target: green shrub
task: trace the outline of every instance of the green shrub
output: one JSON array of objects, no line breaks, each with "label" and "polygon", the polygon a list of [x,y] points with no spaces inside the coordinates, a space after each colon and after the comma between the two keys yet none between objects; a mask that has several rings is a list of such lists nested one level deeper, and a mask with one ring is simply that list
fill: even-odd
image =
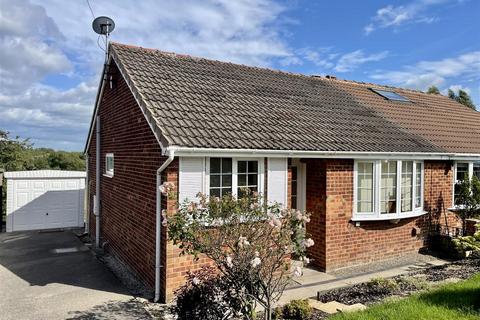
[{"label": "green shrub", "polygon": [[215,268],[211,267],[204,267],[199,270],[187,273],[185,284],[175,291],[176,301],[174,308],[179,320],[213,320],[230,318],[241,313],[240,307],[241,303],[229,287],[229,283],[225,281],[218,274]]},{"label": "green shrub", "polygon": [[476,232],[474,236],[456,237],[458,238],[451,239],[456,249],[459,253],[463,253],[467,251],[480,251],[480,232]]},{"label": "green shrub", "polygon": [[311,315],[313,310],[311,306],[309,304],[307,299],[303,299],[305,300],[292,300],[291,302],[284,306],[282,311],[284,319],[301,320],[309,319]]},{"label": "green shrub", "polygon": [[397,282],[400,287],[409,287],[413,289],[420,290],[424,290],[430,288],[430,284],[429,283],[426,279],[417,277],[407,276],[403,276],[398,279]]},{"label": "green shrub", "polygon": [[398,291],[399,287],[399,286],[396,281],[392,279],[380,278],[372,278],[367,284],[368,286],[380,288],[384,289],[390,292]]}]

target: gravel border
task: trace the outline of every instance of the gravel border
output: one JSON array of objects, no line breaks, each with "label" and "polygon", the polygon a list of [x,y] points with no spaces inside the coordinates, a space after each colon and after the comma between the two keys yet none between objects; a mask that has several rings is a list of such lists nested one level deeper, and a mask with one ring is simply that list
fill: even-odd
[{"label": "gravel border", "polygon": [[395,296],[407,296],[413,293],[423,290],[428,286],[449,280],[456,281],[467,279],[480,272],[480,259],[477,258],[473,259],[466,259],[450,263],[440,266],[435,266],[387,279],[374,280],[369,282],[362,283],[348,287],[330,290],[319,295],[320,301],[324,302],[335,301],[349,305],[360,303],[367,305],[379,302],[388,297]]}]

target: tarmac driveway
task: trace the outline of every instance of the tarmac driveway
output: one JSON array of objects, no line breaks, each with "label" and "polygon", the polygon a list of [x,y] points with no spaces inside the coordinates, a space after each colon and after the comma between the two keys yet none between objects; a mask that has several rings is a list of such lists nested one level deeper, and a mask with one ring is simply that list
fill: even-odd
[{"label": "tarmac driveway", "polygon": [[0,233],[0,319],[149,319],[148,315],[141,306],[141,303],[134,299],[111,272],[93,256],[72,231],[66,231],[42,233],[36,231],[30,232]]}]

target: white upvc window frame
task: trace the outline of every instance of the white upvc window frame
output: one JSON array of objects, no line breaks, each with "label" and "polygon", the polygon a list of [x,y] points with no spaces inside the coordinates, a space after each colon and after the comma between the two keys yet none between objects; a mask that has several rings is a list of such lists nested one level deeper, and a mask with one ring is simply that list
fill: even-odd
[{"label": "white upvc window frame", "polygon": [[[114,153],[106,153],[105,158],[105,171],[104,176],[109,177],[111,177],[110,178],[114,176]],[[110,170],[108,167],[108,159],[111,158],[112,160],[112,167]]]},{"label": "white upvc window frame", "polygon": [[[394,220],[415,217],[425,214],[424,207],[424,161],[414,160],[397,160],[391,159],[390,161],[397,161],[396,196],[396,212],[388,214],[380,214],[380,201],[381,167],[382,161],[388,161],[386,160],[354,160],[353,199],[353,210],[352,221],[359,221]],[[357,212],[357,199],[358,167],[358,163],[373,163],[373,208],[372,212]],[[401,193],[402,171],[402,161],[413,161],[413,176],[412,201],[412,211],[401,212]],[[421,165],[421,206],[416,208],[416,175],[417,169],[419,162]]]},{"label": "white upvc window frame", "polygon": [[451,209],[453,209],[459,207],[455,205],[455,185],[460,182],[457,178],[457,165],[460,163],[464,163],[468,164],[468,179],[472,179],[473,178],[474,168],[474,163],[480,163],[480,160],[474,161],[470,161],[458,160],[460,161],[455,161],[454,166],[453,174],[452,191],[452,205]]},{"label": "white upvc window frame", "polygon": [[265,158],[261,158],[255,157],[254,158],[242,157],[237,158],[233,157],[206,157],[205,166],[205,194],[210,197],[210,158],[232,158],[232,195],[236,197],[238,194],[238,161],[258,161],[258,194],[264,194],[264,182],[265,172],[264,166]]}]

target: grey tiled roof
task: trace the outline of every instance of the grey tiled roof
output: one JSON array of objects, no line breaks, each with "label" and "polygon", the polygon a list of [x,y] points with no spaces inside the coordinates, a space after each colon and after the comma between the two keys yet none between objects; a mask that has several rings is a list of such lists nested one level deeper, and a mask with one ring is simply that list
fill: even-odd
[{"label": "grey tiled roof", "polygon": [[[148,109],[166,144],[170,146],[206,148],[336,151],[383,152],[448,152],[442,145],[433,143],[428,137],[389,117],[384,111],[372,106],[353,90],[348,90],[348,85],[343,82],[221,62],[112,43],[111,52],[120,69]],[[406,104],[387,101],[391,108],[405,108]],[[378,98],[375,93],[368,91],[368,95]]]}]

